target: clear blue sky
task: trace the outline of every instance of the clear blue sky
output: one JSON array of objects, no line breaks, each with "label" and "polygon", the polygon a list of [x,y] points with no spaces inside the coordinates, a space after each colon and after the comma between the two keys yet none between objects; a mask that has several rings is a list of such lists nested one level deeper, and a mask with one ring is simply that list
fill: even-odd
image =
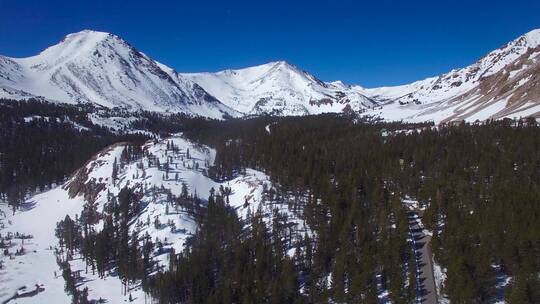
[{"label": "clear blue sky", "polygon": [[402,84],[434,75],[471,63],[489,51],[530,30],[540,27],[540,0],[446,1],[349,1],[341,0],[283,1],[279,0],[219,1],[161,1],[157,0],[139,1],[52,1],[0,0],[0,54],[15,57],[23,57],[35,54],[50,45],[58,42],[66,34],[84,29],[91,29],[115,33],[155,59],[182,72],[219,70],[227,68],[239,68],[277,60],[286,60],[327,81],[337,79],[370,87],[374,86]]}]

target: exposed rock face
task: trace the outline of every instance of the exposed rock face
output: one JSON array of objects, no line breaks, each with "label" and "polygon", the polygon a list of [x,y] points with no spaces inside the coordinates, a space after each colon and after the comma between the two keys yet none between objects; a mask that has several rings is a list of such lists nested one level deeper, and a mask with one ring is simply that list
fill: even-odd
[{"label": "exposed rock face", "polygon": [[387,103],[379,113],[386,118],[412,120],[434,120],[442,123],[451,121],[462,120],[470,121],[511,117],[540,117],[539,73],[540,69],[540,30],[534,30],[510,42],[504,46],[488,54],[473,64],[465,68],[452,71],[442,75],[402,86],[370,89],[364,89],[363,93],[382,103]]},{"label": "exposed rock face", "polygon": [[68,182],[63,187],[63,189],[68,191],[69,196],[73,198],[77,196],[82,195],[87,202],[95,202],[99,193],[104,190],[112,177],[104,177],[94,178],[89,176],[90,173],[96,171],[99,167],[108,165],[104,158],[104,157],[108,155],[114,150],[119,147],[123,147],[126,143],[121,142],[110,146],[101,151],[89,160],[85,165],[74,172]]}]

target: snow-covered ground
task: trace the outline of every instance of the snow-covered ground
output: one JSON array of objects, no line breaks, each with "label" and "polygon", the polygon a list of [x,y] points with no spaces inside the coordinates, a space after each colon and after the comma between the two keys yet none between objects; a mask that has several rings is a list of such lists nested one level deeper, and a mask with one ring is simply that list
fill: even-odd
[{"label": "snow-covered ground", "polygon": [[[0,229],[0,233],[4,236],[9,233],[31,235],[32,239],[23,240],[19,239],[13,239],[9,250],[11,257],[1,255],[0,260],[4,261],[4,266],[0,271],[0,301],[4,301],[12,297],[20,287],[32,288],[37,284],[43,284],[44,291],[33,297],[19,298],[8,303],[70,303],[71,299],[64,291],[64,281],[58,268],[52,247],[56,246],[57,242],[54,232],[57,222],[61,220],[68,214],[72,217],[81,212],[84,201],[81,197],[71,199],[63,188],[59,187],[50,191],[38,195],[29,200],[21,209],[12,214],[11,209],[2,203],[0,207],[4,212],[4,217],[0,219],[4,227]],[[16,251],[21,249],[23,246],[25,253],[21,255],[16,255]]]},{"label": "snow-covered ground", "polygon": [[451,303],[450,302],[447,297],[444,293],[443,289],[447,278],[446,269],[442,267],[438,264],[433,255],[433,264],[434,274],[437,292],[438,298],[439,303],[444,304],[446,304]]},{"label": "snow-covered ground", "polygon": [[[164,243],[162,252],[154,252],[155,260],[163,266],[168,265],[168,248],[174,248],[177,252],[182,250],[185,241],[197,228],[193,218],[187,213],[167,202],[167,190],[179,197],[182,192],[182,183],[187,186],[189,193],[195,194],[204,199],[208,197],[211,187],[217,190],[222,186],[231,188],[230,202],[241,218],[245,218],[249,212],[261,212],[269,224],[275,208],[288,216],[288,221],[298,226],[298,231],[309,233],[305,223],[290,209],[288,203],[276,203],[274,195],[267,194],[274,186],[264,173],[250,169],[228,181],[217,182],[206,176],[206,171],[215,158],[215,150],[189,141],[180,135],[157,142],[148,142],[143,146],[146,153],[142,159],[127,163],[120,162],[124,144],[114,145],[104,150],[71,177],[64,185],[33,197],[19,210],[14,213],[4,205],[0,205],[2,209],[0,232],[3,236],[17,233],[32,237],[24,240],[13,238],[9,250],[12,258],[1,256],[4,265],[0,272],[0,302],[9,299],[23,286],[31,290],[38,284],[44,289],[32,297],[18,298],[8,303],[70,303],[70,298],[64,291],[64,281],[55,258],[54,249],[58,244],[54,231],[57,223],[68,215],[73,218],[83,210],[83,204],[92,199],[101,211],[111,195],[115,197],[125,185],[142,192],[141,204],[144,208],[130,226],[131,232],[136,231],[141,235],[148,233],[153,240],[158,239]],[[86,267],[82,260],[77,258],[70,262],[72,271],[80,270],[83,282],[79,288],[89,287],[89,299],[108,299],[110,304],[127,301],[130,293],[135,303],[145,303],[145,294],[134,285],[129,293],[124,295],[121,281],[112,273],[102,278],[84,271]],[[82,184],[93,187],[99,191],[85,198],[83,192],[75,192]],[[116,181],[111,177],[115,160],[119,167]],[[23,246],[26,252],[21,255],[14,255]],[[166,174],[165,163],[170,167]],[[152,224],[146,224],[148,218]],[[158,169],[157,159],[161,165]],[[77,194],[73,197],[68,193]]]},{"label": "snow-covered ground", "polygon": [[493,270],[497,272],[497,276],[496,278],[497,282],[495,287],[496,291],[495,297],[491,303],[496,304],[502,304],[506,303],[505,298],[505,293],[512,280],[512,277],[508,275],[503,271],[501,266],[499,265],[495,264],[491,265]]},{"label": "snow-covered ground", "polygon": [[378,303],[381,304],[391,304],[392,302],[390,298],[390,294],[389,290],[384,287],[382,280],[382,275],[379,273],[376,274],[377,293]]}]

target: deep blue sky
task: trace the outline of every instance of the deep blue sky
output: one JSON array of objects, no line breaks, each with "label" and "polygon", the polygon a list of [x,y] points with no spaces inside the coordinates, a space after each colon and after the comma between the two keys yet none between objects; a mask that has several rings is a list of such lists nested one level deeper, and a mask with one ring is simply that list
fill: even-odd
[{"label": "deep blue sky", "polygon": [[66,34],[84,29],[93,29],[117,34],[151,57],[182,72],[219,70],[227,68],[239,68],[277,60],[286,60],[328,81],[337,79],[370,87],[405,83],[442,73],[471,63],[489,51],[530,30],[540,27],[540,0],[444,1],[398,1],[382,0],[369,2],[337,0],[287,1],[276,0],[222,1],[112,1],[52,1],[0,0],[0,54],[15,57],[30,56],[59,41]]}]

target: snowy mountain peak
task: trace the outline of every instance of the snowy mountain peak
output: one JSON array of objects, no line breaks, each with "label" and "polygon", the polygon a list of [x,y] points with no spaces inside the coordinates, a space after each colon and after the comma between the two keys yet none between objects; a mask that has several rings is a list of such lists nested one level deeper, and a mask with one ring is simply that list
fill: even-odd
[{"label": "snowy mountain peak", "polygon": [[84,30],[79,32],[66,35],[58,44],[49,47],[42,52],[38,55],[56,55],[56,52],[62,51],[66,53],[71,52],[80,52],[86,50],[90,50],[97,47],[99,43],[106,39],[110,37],[116,37],[114,38],[121,41],[121,39],[109,33],[104,32],[100,32],[89,30]]},{"label": "snowy mountain peak", "polygon": [[106,48],[118,52],[122,51],[125,53],[138,52],[118,36],[108,33],[89,30],[84,30],[79,32],[66,35],[59,43],[47,48],[36,56],[18,59],[20,61],[28,64],[31,68],[42,69],[49,69],[68,61],[72,60],[78,57],[88,57],[101,55],[100,51]]},{"label": "snowy mountain peak", "polygon": [[173,70],[153,60],[133,47],[123,39],[113,34],[89,30],[85,30],[68,35],[57,44],[46,49],[36,56],[25,58],[0,58],[0,97],[16,99],[40,96],[48,100],[72,103],[94,103],[107,107],[119,107],[132,110],[165,111],[177,112],[219,118],[230,115],[236,116],[237,112],[222,104],[198,85],[181,76]]},{"label": "snowy mountain peak", "polygon": [[294,65],[290,64],[286,61],[282,60],[277,60],[279,61],[273,61],[263,65],[275,67],[279,67],[292,68],[293,66]]},{"label": "snowy mountain peak", "polygon": [[297,86],[312,85],[312,83],[316,83],[322,86],[326,86],[326,84],[321,81],[314,76],[300,69],[295,66],[284,61],[276,61],[262,66],[268,67],[268,71],[259,77],[256,81],[261,81],[265,82],[271,79],[275,81],[283,83],[283,84]]},{"label": "snowy mountain peak", "polygon": [[273,65],[272,68],[274,70],[280,71],[293,72],[301,74],[309,74],[296,66],[286,61],[276,61],[269,63]]},{"label": "snowy mountain peak", "polygon": [[336,80],[338,81],[334,81],[327,83],[329,84],[336,87],[343,89],[351,88],[350,87],[350,86],[346,84],[342,81],[340,80]]},{"label": "snowy mountain peak", "polygon": [[280,69],[278,68],[287,69],[296,69],[296,67],[286,61],[282,60],[277,60],[279,61],[273,61],[256,66],[250,67],[248,68],[258,68],[270,70],[271,69]]},{"label": "snowy mountain peak", "polygon": [[72,33],[66,35],[62,42],[76,39],[80,40],[97,39],[103,39],[106,37],[110,36],[114,36],[113,34],[106,32],[97,31],[88,29],[85,29],[78,32]]},{"label": "snowy mountain peak", "polygon": [[199,85],[226,105],[245,114],[301,115],[343,111],[347,109],[360,110],[376,105],[373,101],[350,87],[327,84],[308,73],[285,61],[275,61],[260,65],[236,70],[229,70],[213,73],[199,73],[181,74]]},{"label": "snowy mountain peak", "polygon": [[[217,72],[215,74],[232,75],[232,76],[241,74],[249,77],[253,79],[257,79],[265,77],[269,74],[274,73],[286,73],[290,72],[295,73],[302,73],[299,69],[292,65],[284,61],[275,61],[267,63],[250,67],[238,69],[229,69]],[[214,73],[205,73],[208,74],[212,74]]]}]

